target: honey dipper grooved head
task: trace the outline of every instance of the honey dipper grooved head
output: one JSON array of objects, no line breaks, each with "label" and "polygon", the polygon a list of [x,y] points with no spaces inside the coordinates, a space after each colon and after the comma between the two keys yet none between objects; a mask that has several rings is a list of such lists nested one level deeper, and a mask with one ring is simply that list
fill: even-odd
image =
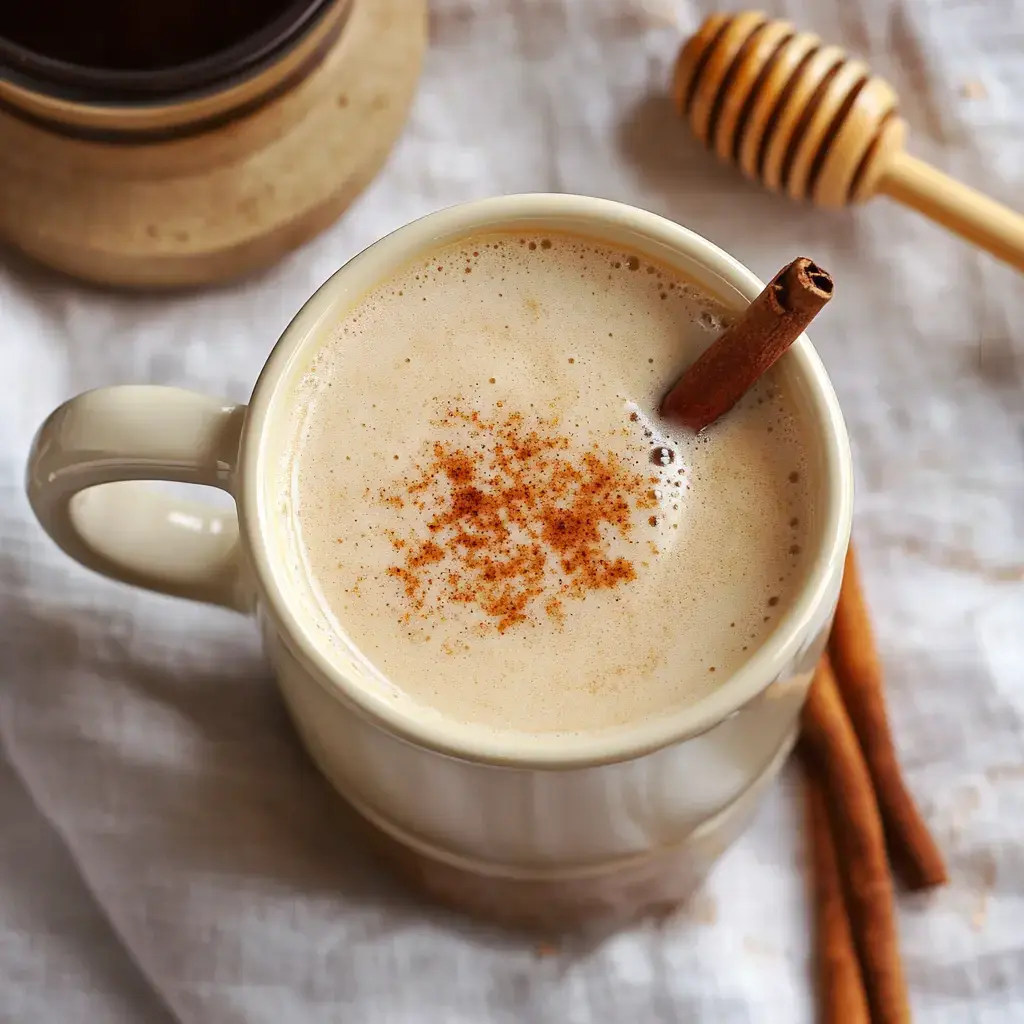
[{"label": "honey dipper grooved head", "polygon": [[676,63],[673,98],[699,139],[722,159],[739,165],[745,175],[792,197],[834,207],[869,198],[892,156],[903,148],[905,124],[897,115],[897,98],[892,88],[839,48],[825,45],[815,34],[797,32],[790,23],[769,19],[760,11],[709,17],[682,49]]}]

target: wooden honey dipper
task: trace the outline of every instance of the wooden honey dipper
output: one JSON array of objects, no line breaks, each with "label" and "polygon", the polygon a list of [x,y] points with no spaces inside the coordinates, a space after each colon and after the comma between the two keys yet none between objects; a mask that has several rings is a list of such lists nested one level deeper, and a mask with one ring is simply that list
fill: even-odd
[{"label": "wooden honey dipper", "polygon": [[825,46],[816,35],[796,31],[788,22],[769,19],[760,11],[709,17],[681,50],[676,66],[673,93],[676,104],[700,140],[720,158],[739,165],[745,175],[796,199],[808,198],[820,206],[837,207],[884,194],[920,212],[1020,270],[1024,270],[1024,217],[962,184],[904,151],[907,124],[897,115],[897,97],[891,86],[836,46]]}]

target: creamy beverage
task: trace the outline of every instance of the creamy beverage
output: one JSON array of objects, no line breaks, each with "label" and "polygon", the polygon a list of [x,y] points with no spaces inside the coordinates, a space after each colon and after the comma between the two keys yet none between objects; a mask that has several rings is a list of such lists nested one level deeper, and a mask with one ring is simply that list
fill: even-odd
[{"label": "creamy beverage", "polygon": [[810,501],[803,429],[777,374],[770,372],[733,411],[698,437],[662,422],[654,412],[667,388],[722,329],[725,307],[672,269],[631,252],[565,234],[483,234],[418,260],[360,300],[333,329],[297,390],[282,503],[293,524],[298,559],[315,592],[326,626],[353,644],[402,697],[433,713],[486,729],[539,733],[592,731],[632,723],[695,703],[736,670],[775,628],[800,586]]}]

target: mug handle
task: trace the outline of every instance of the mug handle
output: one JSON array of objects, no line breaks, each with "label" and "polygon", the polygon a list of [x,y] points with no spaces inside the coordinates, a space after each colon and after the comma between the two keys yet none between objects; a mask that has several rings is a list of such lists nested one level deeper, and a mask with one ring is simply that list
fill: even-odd
[{"label": "mug handle", "polygon": [[26,484],[30,505],[46,532],[68,555],[89,568],[120,581],[167,594],[224,606],[242,612],[251,611],[253,594],[243,558],[236,511],[165,494],[138,481],[172,481],[216,487],[230,494],[247,406],[227,404],[183,389],[157,386],[117,386],[82,393],[56,409],[39,428],[30,452]]}]

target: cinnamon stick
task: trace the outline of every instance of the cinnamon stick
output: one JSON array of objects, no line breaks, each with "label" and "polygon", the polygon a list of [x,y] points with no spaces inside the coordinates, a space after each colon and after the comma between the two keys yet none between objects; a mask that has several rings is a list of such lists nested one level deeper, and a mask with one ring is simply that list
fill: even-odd
[{"label": "cinnamon stick", "polygon": [[867,1000],[846,906],[839,866],[826,803],[820,781],[809,771],[806,776],[807,818],[812,860],[813,896],[816,924],[816,946],[821,1024],[870,1024]]},{"label": "cinnamon stick", "polygon": [[897,758],[885,705],[882,668],[862,588],[854,549],[851,544],[847,554],[843,581],[830,640],[831,658],[840,691],[873,781],[893,866],[909,890],[920,890],[944,884],[948,879],[944,860],[904,782]]},{"label": "cinnamon stick", "polygon": [[827,795],[835,841],[843,874],[846,902],[873,1024],[909,1024],[910,1014],[895,925],[893,889],[881,820],[870,776],[826,654],[820,662],[803,711],[803,735],[816,772]]},{"label": "cinnamon stick", "polygon": [[832,296],[833,284],[831,276],[810,260],[800,257],[782,269],[743,312],[687,370],[662,401],[659,412],[666,418],[700,431],[728,412],[761,376],[780,358]]}]

